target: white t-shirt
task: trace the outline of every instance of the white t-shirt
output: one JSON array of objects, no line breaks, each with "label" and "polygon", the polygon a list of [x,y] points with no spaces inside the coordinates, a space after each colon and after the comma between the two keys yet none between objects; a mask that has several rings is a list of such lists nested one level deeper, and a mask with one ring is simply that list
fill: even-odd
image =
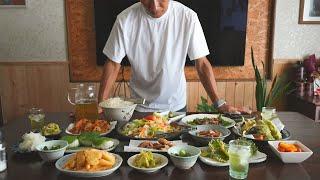
[{"label": "white t-shirt", "polygon": [[207,56],[209,52],[203,31],[197,15],[194,11],[180,3],[175,1],[170,1],[167,11],[159,18],[154,18],[148,14],[143,5],[139,2],[126,9],[118,15],[107,42],[103,51],[106,56],[116,63],[120,63],[127,54],[131,67],[132,75],[129,83],[132,97],[137,98],[145,98],[148,105],[139,105],[135,110],[143,112],[162,111],[167,110],[176,111],[186,106],[186,81],[184,73],[184,68],[187,54],[191,60]]}]

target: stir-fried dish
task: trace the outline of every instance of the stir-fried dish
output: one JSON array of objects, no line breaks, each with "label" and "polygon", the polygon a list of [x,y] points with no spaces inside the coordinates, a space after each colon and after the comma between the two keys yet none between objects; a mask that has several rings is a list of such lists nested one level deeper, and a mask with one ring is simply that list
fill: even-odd
[{"label": "stir-fried dish", "polygon": [[158,140],[159,141],[154,143],[150,141],[143,141],[140,145],[139,143],[138,147],[151,149],[160,150],[167,150],[174,145],[173,143],[163,138],[159,138]]},{"label": "stir-fried dish", "polygon": [[206,131],[201,131],[197,133],[197,136],[204,137],[212,138],[216,137],[220,137],[221,136],[221,132],[214,130],[208,130]]},{"label": "stir-fried dish", "polygon": [[152,115],[147,116],[142,119],[136,119],[128,123],[123,127],[122,132],[124,135],[137,138],[154,138],[164,133],[171,133],[180,131],[182,129],[178,126],[174,126],[169,124],[168,119],[164,116],[159,115],[161,114],[155,113]]},{"label": "stir-fried dish", "polygon": [[207,117],[201,118],[197,118],[193,120],[188,122],[189,125],[217,125],[228,126],[232,124],[231,122],[224,120],[221,114],[216,118],[211,118]]},{"label": "stir-fried dish", "polygon": [[[228,161],[229,159],[228,148],[228,144],[225,144],[222,140],[218,139],[214,139],[209,142],[208,147],[207,149],[201,151],[201,156],[210,158],[212,160],[224,163]],[[243,138],[239,138],[238,140],[237,138],[238,143],[248,145],[250,145],[251,155],[251,156],[255,155],[258,150],[257,146],[250,140],[247,140]]]},{"label": "stir-fried dish", "polygon": [[243,135],[253,135],[253,137],[257,140],[277,140],[282,139],[282,137],[281,133],[276,127],[271,120],[247,120],[241,125],[240,129],[240,133]]},{"label": "stir-fried dish", "polygon": [[96,120],[80,119],[75,123],[73,128],[69,130],[71,133],[75,134],[79,134],[83,132],[93,132],[104,133],[108,131],[110,127],[110,125],[108,121],[104,120]]}]

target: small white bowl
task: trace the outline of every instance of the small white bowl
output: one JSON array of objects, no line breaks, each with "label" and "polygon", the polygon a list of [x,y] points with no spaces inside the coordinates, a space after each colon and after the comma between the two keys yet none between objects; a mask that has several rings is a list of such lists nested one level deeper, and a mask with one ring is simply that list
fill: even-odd
[{"label": "small white bowl", "polygon": [[114,107],[116,108],[109,107],[105,107],[101,105],[101,102],[99,105],[103,110],[105,117],[110,121],[128,121],[130,120],[137,105],[138,104],[135,104],[123,107]]},{"label": "small white bowl", "polygon": [[[38,145],[36,148],[41,158],[45,161],[49,162],[54,161],[60,158],[64,155],[64,151],[65,152],[68,145],[67,141],[61,140],[50,140],[52,141],[47,141]],[[43,150],[43,149],[46,145],[49,149],[53,146],[57,146],[55,145],[60,145],[61,148],[54,150]]]},{"label": "small white bowl", "polygon": [[[175,166],[180,169],[188,169],[192,167],[196,163],[197,159],[201,153],[201,150],[198,148],[193,146],[187,145],[176,145],[178,146],[174,146],[168,149],[168,153],[170,156],[170,158]],[[180,150],[184,150],[192,156],[183,157],[175,155],[178,154],[179,154]]]},{"label": "small white bowl", "polygon": [[[295,140],[291,140],[289,141],[268,141],[268,143],[270,146],[273,152],[285,163],[300,163],[309,158],[313,153],[309,148],[304,145],[299,141]],[[278,145],[280,142],[284,142],[290,144],[296,144],[300,147],[303,152],[280,152],[278,149]]]},{"label": "small white bowl", "polygon": [[153,153],[154,158],[160,158],[162,163],[157,166],[152,168],[144,168],[136,167],[134,164],[134,160],[139,154],[134,155],[130,157],[127,161],[128,165],[134,169],[136,169],[138,171],[145,173],[152,173],[157,171],[164,167],[168,164],[168,158],[163,155],[157,153]]}]

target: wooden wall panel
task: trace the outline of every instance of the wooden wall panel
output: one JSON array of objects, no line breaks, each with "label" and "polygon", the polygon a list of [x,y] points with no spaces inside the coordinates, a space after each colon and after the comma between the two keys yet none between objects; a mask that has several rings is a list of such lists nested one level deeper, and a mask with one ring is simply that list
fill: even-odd
[{"label": "wooden wall panel", "polygon": [[244,93],[243,102],[243,106],[248,107],[256,107],[253,104],[253,100],[255,99],[254,96],[254,91],[255,85],[254,87],[254,82],[251,82],[250,81],[242,83],[244,84]]},{"label": "wooden wall panel", "polygon": [[69,81],[68,66],[67,62],[63,62],[59,63],[55,62],[49,63],[32,63],[24,62],[22,63],[0,63],[0,95],[2,96],[4,115],[4,122],[9,121],[25,114],[29,108],[37,106],[43,108],[46,112],[63,111],[71,111],[73,107],[68,104],[66,97]]},{"label": "wooden wall panel", "polygon": [[225,87],[226,94],[225,99],[229,105],[230,105],[234,106],[235,102],[235,83],[237,82],[233,81],[229,81],[227,82],[226,83],[226,89]]}]

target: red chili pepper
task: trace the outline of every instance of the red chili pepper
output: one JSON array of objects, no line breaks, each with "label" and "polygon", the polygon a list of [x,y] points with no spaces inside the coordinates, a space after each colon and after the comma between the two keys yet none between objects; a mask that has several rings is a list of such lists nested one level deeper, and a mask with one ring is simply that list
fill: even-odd
[{"label": "red chili pepper", "polygon": [[157,117],[153,115],[149,115],[145,117],[144,118],[144,119],[153,121],[157,119]]}]

